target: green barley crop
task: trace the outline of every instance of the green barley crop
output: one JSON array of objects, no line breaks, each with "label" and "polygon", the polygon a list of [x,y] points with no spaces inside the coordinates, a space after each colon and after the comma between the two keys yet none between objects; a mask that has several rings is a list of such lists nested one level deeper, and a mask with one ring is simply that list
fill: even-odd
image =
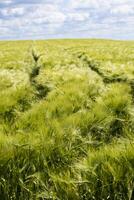
[{"label": "green barley crop", "polygon": [[47,41],[28,41],[0,42],[0,200],[7,200],[75,200],[134,200],[134,124],[134,53],[133,55],[134,42],[124,41],[92,40],[51,40]]}]

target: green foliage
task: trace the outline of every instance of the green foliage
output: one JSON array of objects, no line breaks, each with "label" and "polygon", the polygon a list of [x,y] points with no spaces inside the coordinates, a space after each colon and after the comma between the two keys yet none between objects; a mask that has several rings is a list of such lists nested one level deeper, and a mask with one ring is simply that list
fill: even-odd
[{"label": "green foliage", "polygon": [[109,145],[102,148],[97,151],[89,152],[86,159],[80,164],[78,166],[78,173],[82,172],[81,173],[81,178],[82,180],[79,186],[79,191],[81,199],[117,199],[115,200],[122,199],[124,200],[129,199],[133,200],[133,191],[134,187],[133,183],[134,177],[134,170],[133,172],[134,164],[134,160],[133,147],[134,149],[133,138],[132,141],[119,141],[114,144]]},{"label": "green foliage", "polygon": [[48,41],[37,41],[33,42],[29,41],[0,42],[0,199],[5,200],[51,200],[101,200],[105,199],[114,200],[132,200],[134,196],[134,138],[133,134],[134,126],[134,92],[133,81],[134,69],[133,42],[129,42],[96,40],[52,40]]}]

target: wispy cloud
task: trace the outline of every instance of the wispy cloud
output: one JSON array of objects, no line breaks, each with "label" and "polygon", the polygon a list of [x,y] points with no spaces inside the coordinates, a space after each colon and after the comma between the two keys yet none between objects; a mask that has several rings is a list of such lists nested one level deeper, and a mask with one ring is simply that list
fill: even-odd
[{"label": "wispy cloud", "polygon": [[76,0],[78,1],[70,0],[39,0],[0,0],[0,39],[19,39],[32,38],[30,39],[39,38],[56,38],[60,37],[64,38],[71,37],[86,37],[124,39],[134,39],[134,0]]}]

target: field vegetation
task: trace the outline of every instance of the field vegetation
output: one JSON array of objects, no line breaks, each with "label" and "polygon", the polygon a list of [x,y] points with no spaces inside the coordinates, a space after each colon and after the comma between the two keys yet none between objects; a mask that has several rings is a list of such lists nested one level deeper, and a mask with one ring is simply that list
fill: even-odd
[{"label": "field vegetation", "polygon": [[134,200],[134,41],[90,40],[47,40],[45,41],[6,41],[0,42],[0,200]]}]

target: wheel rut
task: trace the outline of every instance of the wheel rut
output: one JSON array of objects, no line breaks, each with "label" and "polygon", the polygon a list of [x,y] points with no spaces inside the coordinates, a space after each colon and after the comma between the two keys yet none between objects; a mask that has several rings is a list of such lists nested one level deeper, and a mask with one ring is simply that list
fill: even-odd
[{"label": "wheel rut", "polygon": [[79,54],[78,53],[77,58],[78,58],[85,64],[93,71],[99,75],[104,83],[104,84],[119,83],[126,83],[130,85],[131,89],[131,94],[134,101],[134,79],[130,80],[126,77],[122,77],[118,75],[116,76],[107,76],[100,68],[100,63],[98,61],[91,59],[89,59],[87,55],[85,55],[87,54],[83,52]]}]

